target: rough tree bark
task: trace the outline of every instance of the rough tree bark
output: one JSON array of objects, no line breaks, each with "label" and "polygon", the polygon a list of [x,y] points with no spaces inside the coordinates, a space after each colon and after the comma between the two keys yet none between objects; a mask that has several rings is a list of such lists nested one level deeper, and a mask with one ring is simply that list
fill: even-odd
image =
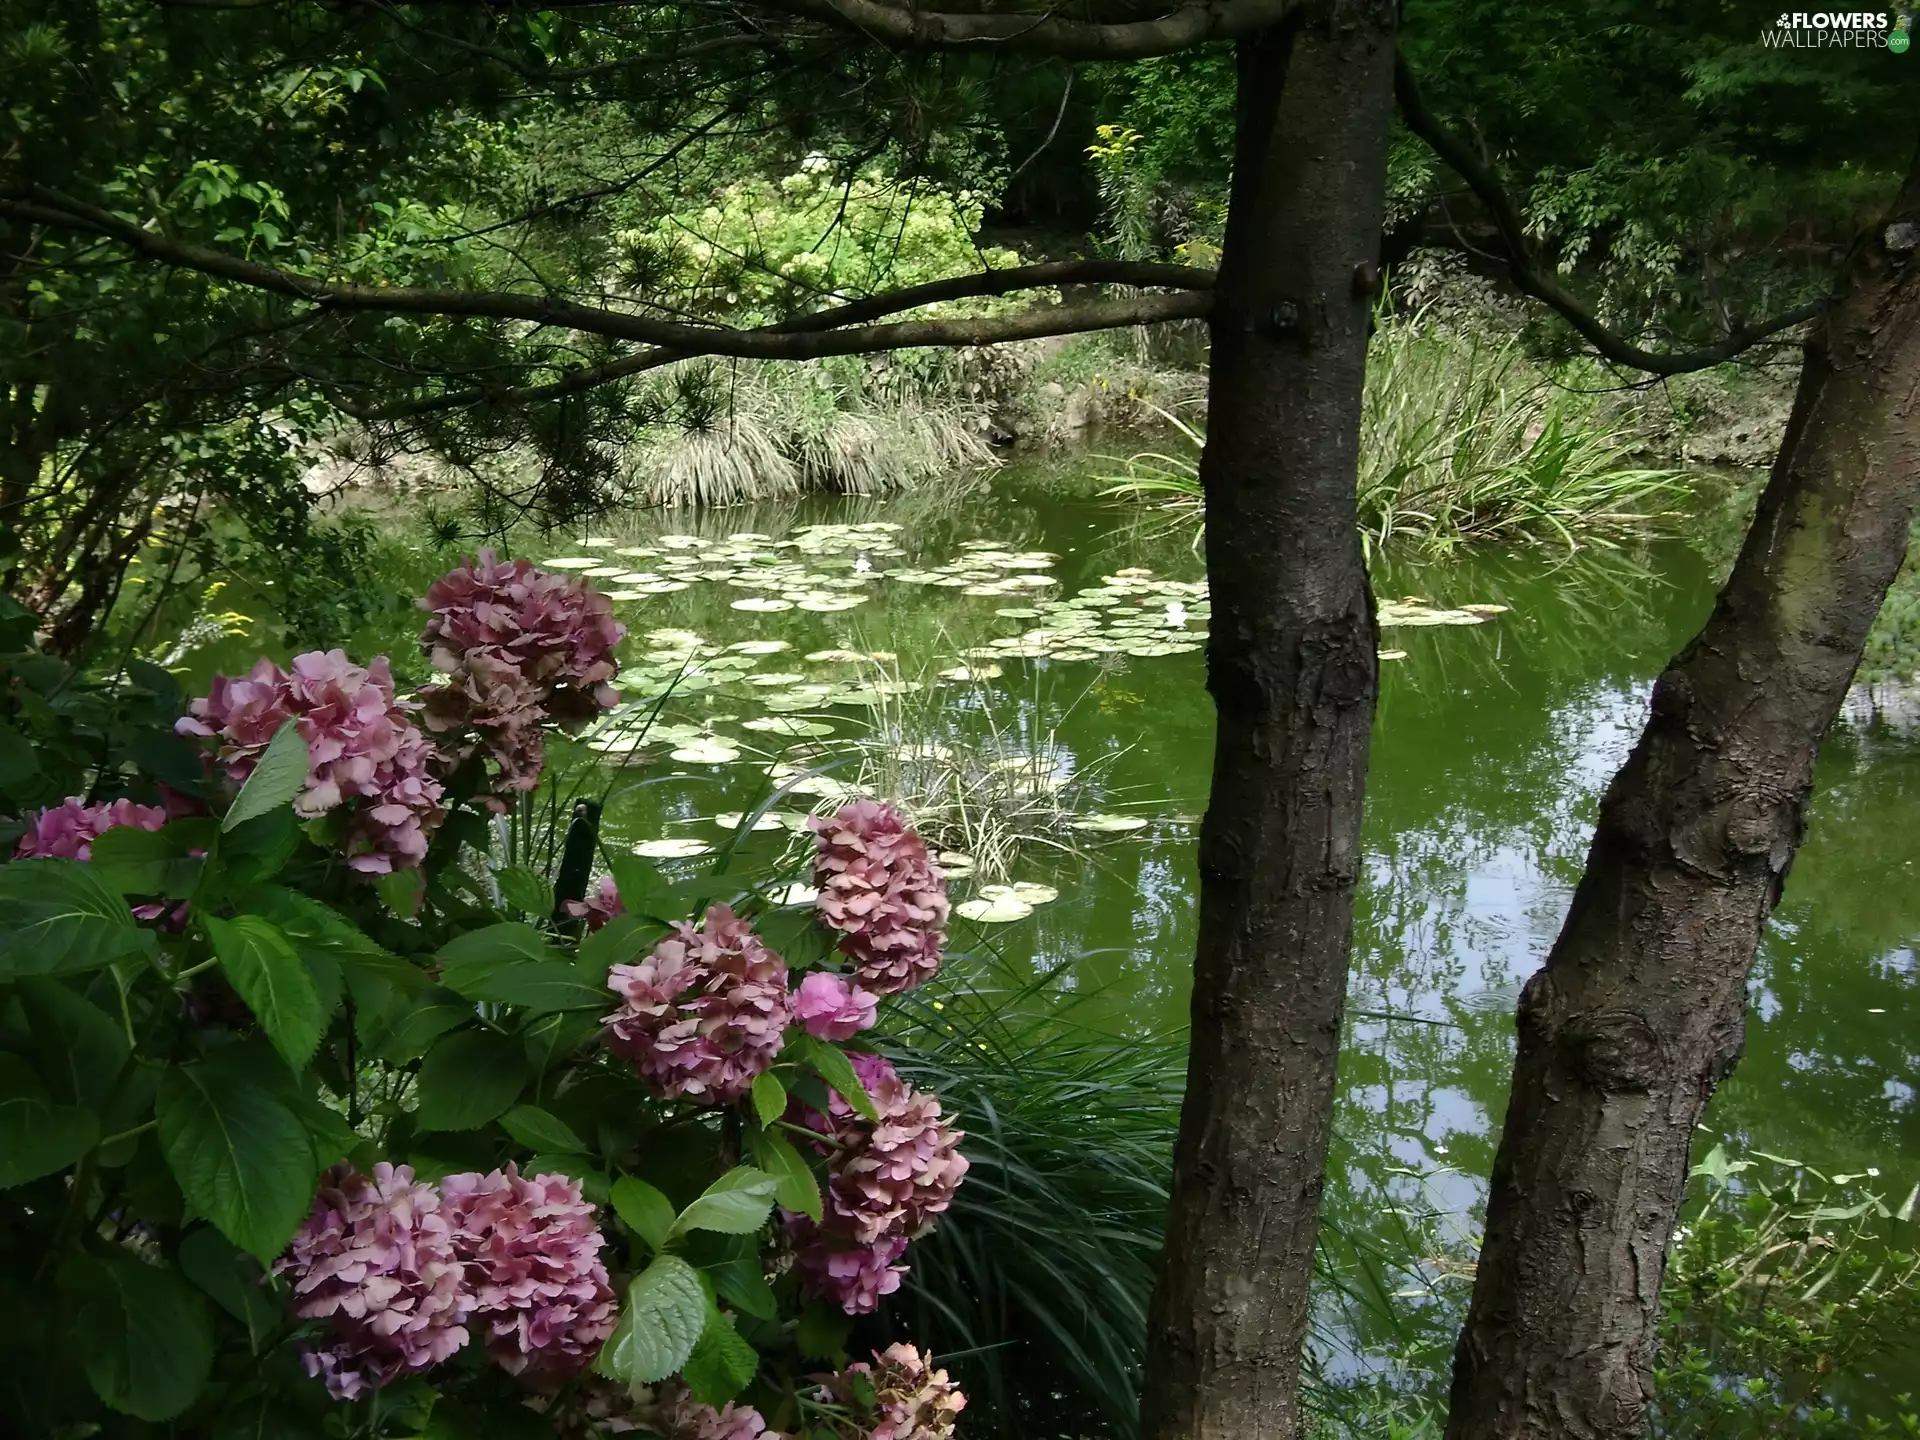
[{"label": "rough tree bark", "polygon": [[1208,681],[1218,712],[1212,795],[1200,842],[1201,901],[1192,1008],[1192,1040],[1162,1272],[1151,1311],[1142,1422],[1144,1440],[1291,1440],[1302,1432],[1298,1381],[1347,977],[1364,779],[1377,684],[1376,627],[1356,523],[1355,492],[1362,385],[1381,231],[1396,7],[1391,0],[1339,0],[1239,44],[1237,146],[1233,194],[1212,323],[1209,435],[1201,462],[1213,614]]},{"label": "rough tree bark", "polygon": [[1538,1437],[1639,1440],[1648,1398],[1664,1261],[1687,1178],[1691,1138],[1706,1102],[1743,1049],[1748,970],[1798,844],[1817,751],[1841,704],[1886,591],[1904,558],[1920,482],[1920,156],[1885,229],[1856,248],[1834,303],[1814,328],[1786,438],[1740,555],[1705,627],[1660,677],[1646,730],[1604,797],[1586,869],[1555,946],[1520,998],[1518,1054],[1471,1309],[1456,1352],[1450,1440]]}]

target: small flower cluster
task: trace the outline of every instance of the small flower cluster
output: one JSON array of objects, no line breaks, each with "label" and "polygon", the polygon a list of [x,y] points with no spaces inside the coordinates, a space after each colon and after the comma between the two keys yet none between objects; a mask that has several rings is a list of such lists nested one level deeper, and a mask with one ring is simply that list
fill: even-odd
[{"label": "small flower cluster", "polygon": [[709,908],[699,929],[683,921],[638,964],[612,966],[606,982],[623,1003],[604,1020],[608,1046],[631,1061],[661,1098],[696,1097],[715,1104],[727,1104],[745,1094],[755,1077],[772,1065],[791,1017],[785,961],[756,936],[749,925],[724,904]]},{"label": "small flower cluster", "polygon": [[331,1321],[332,1343],[307,1352],[306,1366],[336,1398],[350,1399],[445,1360],[468,1342],[472,1327],[485,1333],[490,1354],[505,1370],[541,1384],[559,1383],[583,1370],[615,1325],[617,1306],[599,1253],[603,1240],[576,1182],[555,1174],[522,1179],[511,1164],[503,1173],[450,1175],[439,1187],[416,1181],[412,1169],[381,1162],[370,1177],[337,1166],[324,1180],[309,1216],[273,1269],[293,1278],[295,1315]]},{"label": "small flower cluster", "polygon": [[849,802],[832,817],[808,822],[817,836],[814,866],[818,912],[824,924],[842,933],[839,949],[853,961],[859,983],[879,994],[896,994],[927,982],[939,968],[949,905],[945,877],[931,858],[924,841],[892,806],[868,798]]},{"label": "small flower cluster", "polygon": [[914,1091],[882,1056],[855,1053],[850,1058],[879,1115],[878,1124],[864,1120],[839,1094],[831,1094],[828,1117],[797,1107],[797,1122],[831,1139],[823,1217],[819,1225],[799,1215],[787,1218],[806,1292],[838,1302],[848,1314],[872,1313],[881,1297],[897,1290],[906,1268],[897,1264],[909,1240],[929,1229],[950,1204],[969,1167],[957,1146],[964,1136],[942,1115],[938,1097]]},{"label": "small flower cluster", "polygon": [[678,1381],[631,1391],[591,1376],[573,1391],[544,1410],[559,1440],[600,1440],[606,1436],[642,1432],[667,1440],[787,1440],[779,1432],[768,1430],[765,1419],[755,1408],[730,1402],[718,1410],[694,1398]]},{"label": "small flower cluster", "polygon": [[618,670],[612,653],[626,629],[612,618],[610,601],[577,581],[539,569],[525,561],[500,561],[492,550],[482,549],[475,558],[444,575],[417,603],[431,614],[421,637],[422,651],[448,680],[425,691],[427,725],[436,732],[470,728],[498,766],[500,790],[531,791],[543,767],[542,724],[579,722],[618,702],[609,682]]},{"label": "small flower cluster", "polygon": [[943,1370],[932,1368],[931,1361],[911,1345],[897,1343],[875,1354],[875,1364],[856,1362],[834,1376],[824,1376],[815,1401],[841,1407],[845,1418],[830,1428],[845,1440],[951,1440],[959,1413],[966,1407],[966,1398]]},{"label": "small flower cluster", "polygon": [[408,717],[412,707],[397,700],[388,662],[381,656],[364,668],[352,664],[341,650],[296,655],[287,671],[263,657],[244,677],[216,676],[207,697],[193,701],[189,715],[175,723],[178,733],[219,740],[218,755],[231,781],[244,782],[283,723],[293,719],[309,753],[309,775],[294,810],[305,817],[319,816],[349,801],[357,801],[348,842],[349,866],[363,872],[382,873],[419,864],[427,851],[427,834],[444,819],[442,785],[431,776],[432,746]]},{"label": "small flower cluster", "polygon": [[79,797],[67,797],[60,805],[43,809],[32,819],[28,831],[18,840],[14,858],[60,858],[86,861],[91,859],[91,842],[113,827],[132,827],[155,832],[170,818],[164,807],[142,805],[126,799],[88,805]]}]

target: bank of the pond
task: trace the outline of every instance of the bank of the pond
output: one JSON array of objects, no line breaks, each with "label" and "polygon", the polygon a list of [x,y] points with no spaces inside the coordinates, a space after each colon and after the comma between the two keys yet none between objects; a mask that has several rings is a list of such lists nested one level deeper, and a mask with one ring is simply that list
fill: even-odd
[{"label": "bank of the pond", "polygon": [[[773,814],[740,843],[766,851],[790,843],[795,816],[875,774],[944,809],[952,851],[969,835],[995,851],[958,863],[956,942],[1030,977],[1056,972],[1082,1018],[1121,1036],[1183,1026],[1195,922],[1195,821],[1206,800],[1213,734],[1201,651],[1208,612],[1189,527],[1102,499],[1089,476],[1009,467],[963,499],[819,500],[688,513],[628,512],[572,537],[528,538],[518,552],[572,569],[617,597],[630,706],[565,758],[586,793],[605,793],[608,841],[641,847],[667,872],[694,875],[757,808]],[[1462,550],[1444,563],[1378,559],[1374,575],[1388,624],[1369,791],[1349,1030],[1339,1105],[1342,1165],[1328,1202],[1335,1223],[1364,1230],[1395,1210],[1426,1218],[1398,1242],[1466,1252],[1505,1103],[1518,987],[1547,952],[1580,869],[1598,795],[1640,728],[1654,676],[1705,617],[1719,560],[1710,547],[1667,536],[1606,550]],[[1920,743],[1882,723],[1842,726],[1825,751],[1805,846],[1759,959],[1746,1057],[1707,1114],[1710,1138],[1843,1171],[1879,1170],[1898,1194],[1920,1173],[1914,995],[1920,912],[1910,818],[1920,797]],[[386,651],[419,678],[415,615],[395,608],[353,639],[356,656]],[[1331,1346],[1333,1367],[1361,1374],[1402,1340],[1383,1332]],[[1400,1297],[1427,1345],[1444,1346],[1446,1300]],[[245,636],[191,655],[194,680],[252,659]],[[415,594],[449,557],[423,547],[393,589]],[[1436,1294],[1462,1280],[1434,1272]]]}]

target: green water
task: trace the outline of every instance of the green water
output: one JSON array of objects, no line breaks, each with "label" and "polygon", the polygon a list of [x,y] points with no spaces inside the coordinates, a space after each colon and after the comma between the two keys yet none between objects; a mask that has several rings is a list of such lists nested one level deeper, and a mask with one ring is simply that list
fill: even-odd
[{"label": "green water", "polygon": [[[1617,551],[1477,553],[1443,563],[1380,562],[1375,586],[1382,597],[1511,607],[1475,626],[1392,627],[1373,750],[1340,1125],[1349,1136],[1427,1176],[1443,1203],[1467,1209],[1479,1192],[1505,1102],[1516,993],[1548,949],[1581,865],[1597,796],[1638,730],[1654,675],[1706,615],[1716,561],[1682,537]],[[620,603],[630,669],[652,652],[655,675],[684,662],[645,637],[650,630],[692,631],[715,648],[752,639],[789,643],[708,690],[674,697],[662,717],[743,751],[740,761],[684,764],[666,757],[612,770],[606,834],[619,841],[725,838],[705,817],[754,806],[767,792],[766,766],[787,741],[745,726],[782,687],[755,687],[748,677],[789,674],[843,689],[875,675],[912,678],[960,663],[964,652],[1042,623],[996,613],[1098,588],[1121,568],[1180,583],[1201,578],[1189,524],[1102,501],[1087,480],[1009,470],[960,500],[825,501],[686,514],[631,513],[582,536],[523,546],[528,558],[610,558],[614,546],[649,548],[657,535],[786,537],[804,525],[886,522],[899,556],[837,548],[810,568],[861,602],[841,611],[752,613],[731,606],[749,592],[714,579]],[[832,767],[864,733],[910,710],[960,750],[986,741],[1008,753],[1040,754],[1078,811],[1135,814],[1152,822],[1131,834],[1072,832],[1079,854],[1029,845],[1008,878],[1057,886],[1059,898],[1012,925],[955,925],[958,947],[992,946],[1014,967],[1064,971],[1100,1024],[1136,1031],[1184,1024],[1195,917],[1194,817],[1204,808],[1213,734],[1196,615],[1165,625],[1184,651],[1074,659],[1009,656],[990,685],[951,682],[863,707],[824,700],[798,711],[830,730],[797,765]],[[1897,1194],[1920,1175],[1914,988],[1920,901],[1914,882],[1920,743],[1880,726],[1839,728],[1823,756],[1808,837],[1760,956],[1746,1058],[1709,1110],[1707,1129],[1743,1144],[1830,1168],[1880,1168]],[[879,578],[889,569],[948,566],[968,542],[1053,555],[1055,584],[1010,597]],[[354,642],[356,659],[387,648],[414,680],[426,678],[412,645],[419,616],[398,608]],[[876,668],[802,658],[831,649],[897,655]],[[199,670],[249,659],[238,641],[194,657]],[[406,582],[421,588],[444,560],[423,554]],[[1166,620],[1162,595],[1138,596],[1141,621]],[[786,835],[753,836],[754,853],[777,852]],[[708,861],[659,862],[689,875]],[[819,797],[794,797],[777,804],[805,810]]]}]

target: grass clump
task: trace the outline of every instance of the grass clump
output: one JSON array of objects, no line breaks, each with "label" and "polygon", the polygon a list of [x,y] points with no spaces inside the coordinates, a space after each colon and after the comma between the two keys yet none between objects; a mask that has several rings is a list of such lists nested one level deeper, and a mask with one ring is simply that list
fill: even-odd
[{"label": "grass clump", "polygon": [[[1492,341],[1469,332],[1426,324],[1417,316],[1384,320],[1372,341],[1362,413],[1358,497],[1359,522],[1370,549],[1404,543],[1437,552],[1465,543],[1495,540],[1554,542],[1573,548],[1649,522],[1670,511],[1685,491],[1683,473],[1633,464],[1633,432],[1603,415],[1599,397],[1561,387],[1522,354],[1516,340]],[[1108,492],[1188,505],[1199,502],[1198,457],[1204,434],[1176,420],[1177,449],[1136,454]]]}]

